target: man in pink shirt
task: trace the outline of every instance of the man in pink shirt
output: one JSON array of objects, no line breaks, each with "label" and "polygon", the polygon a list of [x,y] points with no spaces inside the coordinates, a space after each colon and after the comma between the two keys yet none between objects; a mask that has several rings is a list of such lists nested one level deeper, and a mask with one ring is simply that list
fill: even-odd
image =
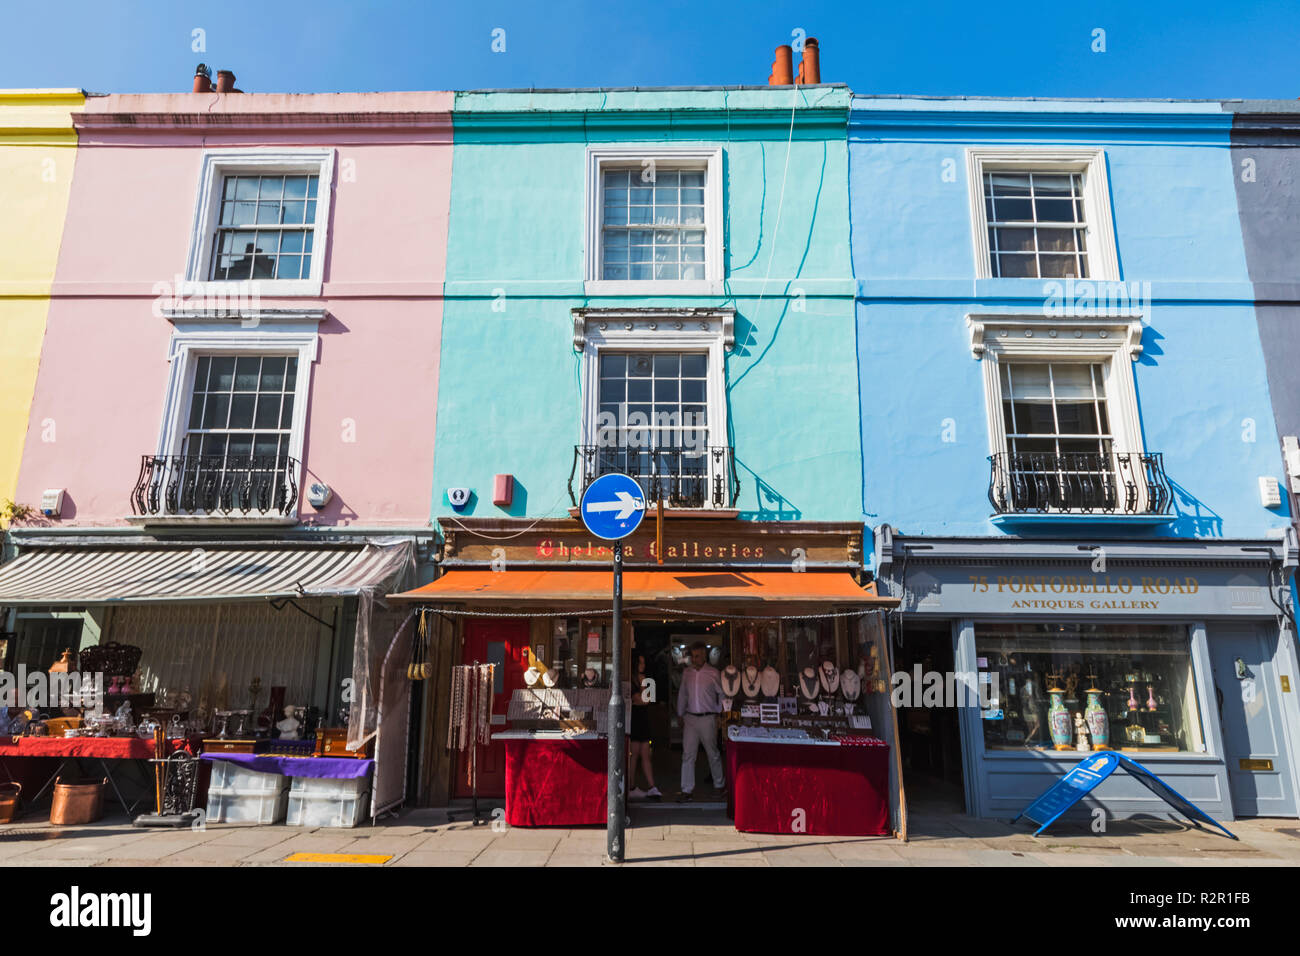
[{"label": "man in pink shirt", "polygon": [[683,749],[680,802],[692,801],[695,784],[695,765],[699,748],[702,744],[708,758],[714,789],[720,794],[725,792],[725,782],[717,738],[717,716],[722,710],[723,695],[719,671],[707,663],[705,643],[697,641],[690,648],[691,665],[684,670],[677,698],[677,713],[683,727]]}]

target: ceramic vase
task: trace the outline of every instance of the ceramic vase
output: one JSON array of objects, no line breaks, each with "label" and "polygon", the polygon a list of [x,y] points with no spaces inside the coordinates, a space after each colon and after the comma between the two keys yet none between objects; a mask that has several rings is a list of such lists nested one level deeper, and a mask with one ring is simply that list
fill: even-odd
[{"label": "ceramic vase", "polygon": [[1059,687],[1051,687],[1048,692],[1051,700],[1048,712],[1048,723],[1055,750],[1072,750],[1072,723],[1070,714],[1063,701],[1065,691]]},{"label": "ceramic vase", "polygon": [[1109,718],[1100,700],[1102,692],[1094,687],[1087,690],[1087,704],[1084,715],[1092,740],[1094,750],[1108,750]]},{"label": "ceramic vase", "polygon": [[1146,703],[1146,708],[1148,712],[1153,712],[1157,710],[1157,703],[1155,699],[1153,685],[1147,684],[1148,696]]}]

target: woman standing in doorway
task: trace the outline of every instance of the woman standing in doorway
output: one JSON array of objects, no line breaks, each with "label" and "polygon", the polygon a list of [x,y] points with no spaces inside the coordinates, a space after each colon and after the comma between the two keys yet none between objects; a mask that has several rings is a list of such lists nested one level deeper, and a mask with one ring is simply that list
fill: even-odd
[{"label": "woman standing in doorway", "polygon": [[635,785],[638,763],[649,785],[648,791],[634,786],[628,797],[635,799],[661,799],[662,795],[655,784],[651,756],[651,739],[648,703],[654,698],[652,681],[647,687],[645,656],[634,649],[634,674],[632,692],[631,723],[629,732],[631,753],[631,758],[628,770],[629,780]]}]

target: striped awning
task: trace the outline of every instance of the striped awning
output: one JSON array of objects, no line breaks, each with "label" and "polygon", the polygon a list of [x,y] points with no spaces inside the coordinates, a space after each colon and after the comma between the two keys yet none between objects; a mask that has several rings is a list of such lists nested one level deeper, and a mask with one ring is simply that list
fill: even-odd
[{"label": "striped awning", "polygon": [[413,546],[409,540],[386,539],[366,542],[237,544],[96,546],[78,545],[35,547],[0,567],[0,606],[89,605],[168,602],[221,602],[270,598],[352,595],[368,587],[383,587],[412,558]]}]

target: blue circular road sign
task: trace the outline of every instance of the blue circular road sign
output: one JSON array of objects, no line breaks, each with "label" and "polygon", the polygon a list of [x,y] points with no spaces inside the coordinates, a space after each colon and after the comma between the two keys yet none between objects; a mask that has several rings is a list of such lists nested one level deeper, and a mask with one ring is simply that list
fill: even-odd
[{"label": "blue circular road sign", "polygon": [[587,488],[583,494],[580,507],[580,515],[586,527],[594,535],[605,540],[618,540],[634,532],[643,520],[645,513],[645,499],[643,490],[631,477],[618,473],[609,473],[596,478]]}]

